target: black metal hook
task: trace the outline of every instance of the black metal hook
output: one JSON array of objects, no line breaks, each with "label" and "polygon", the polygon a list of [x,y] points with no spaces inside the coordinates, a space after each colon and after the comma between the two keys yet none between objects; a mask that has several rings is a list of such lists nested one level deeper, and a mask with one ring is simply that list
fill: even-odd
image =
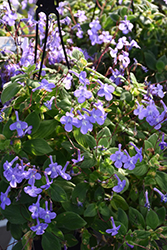
[{"label": "black metal hook", "polygon": [[[58,28],[60,37],[63,50],[66,62],[68,69],[70,69],[70,67],[66,52],[65,48],[61,31],[60,22],[59,12],[58,12],[57,8],[59,5],[59,0],[56,0],[57,4],[58,5],[55,5],[54,0],[38,0],[36,4],[38,6],[36,10],[36,18],[37,22],[36,27],[36,32],[35,49],[35,56],[34,61],[36,65],[37,57],[37,51],[38,33],[38,19],[39,21],[38,15],[41,11],[42,12],[46,15],[46,25],[45,36],[43,52],[42,56],[41,63],[38,76],[38,80],[40,79],[43,63],[45,55],[46,45],[48,33],[48,25],[49,15],[52,13],[56,15],[57,19]],[[74,83],[72,82],[73,89],[75,89]]]}]

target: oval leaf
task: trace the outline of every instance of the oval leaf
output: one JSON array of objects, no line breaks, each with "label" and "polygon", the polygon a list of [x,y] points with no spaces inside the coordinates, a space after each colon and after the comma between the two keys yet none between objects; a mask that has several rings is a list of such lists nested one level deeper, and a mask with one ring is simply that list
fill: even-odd
[{"label": "oval leaf", "polygon": [[33,139],[31,140],[30,140],[24,143],[23,150],[30,154],[38,156],[42,155],[47,154],[53,151],[52,149],[44,139]]},{"label": "oval leaf", "polygon": [[3,89],[1,96],[1,100],[3,104],[8,101],[12,99],[18,92],[21,88],[22,87],[19,83],[15,82],[13,83],[8,84],[8,86]]},{"label": "oval leaf", "polygon": [[47,232],[46,231],[42,238],[42,248],[45,250],[52,249],[61,250],[61,247],[60,242],[56,236],[51,233]]},{"label": "oval leaf", "polygon": [[77,214],[73,212],[65,212],[60,214],[56,217],[57,225],[57,226],[61,228],[65,228],[71,230],[75,230],[83,227],[87,224],[85,220],[84,220]]},{"label": "oval leaf", "polygon": [[67,196],[65,191],[60,186],[56,184],[52,184],[51,187],[51,196],[52,200],[59,202],[62,202],[67,200]]}]

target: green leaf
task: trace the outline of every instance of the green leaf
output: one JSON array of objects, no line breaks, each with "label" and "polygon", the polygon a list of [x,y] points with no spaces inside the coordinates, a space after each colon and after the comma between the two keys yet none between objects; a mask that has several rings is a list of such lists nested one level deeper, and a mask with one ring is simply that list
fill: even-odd
[{"label": "green leaf", "polygon": [[164,226],[159,228],[163,231],[162,232],[160,235],[160,237],[165,238],[163,237],[167,238],[167,226]]},{"label": "green leaf", "polygon": [[73,57],[78,60],[81,58],[84,58],[84,56],[82,52],[76,49],[74,49],[72,53],[72,57]]},{"label": "green leaf", "polygon": [[110,18],[115,22],[115,23],[119,21],[120,18],[118,14],[113,13],[109,13]]},{"label": "green leaf", "polygon": [[91,235],[87,229],[84,229],[82,233],[82,243],[87,246],[89,243],[89,242]]},{"label": "green leaf", "polygon": [[98,142],[98,146],[100,145],[106,147],[104,148],[108,148],[112,141],[112,138],[111,133],[108,127],[105,127],[99,131],[97,135],[97,139],[99,139]]},{"label": "green leaf", "polygon": [[22,241],[23,249],[27,250],[31,250],[33,246],[33,239],[32,235],[33,237],[33,232],[31,231],[29,231],[25,234],[24,235],[22,238]]},{"label": "green leaf", "polygon": [[116,221],[115,222],[116,227],[117,226],[121,225],[120,229],[118,230],[118,234],[115,236],[117,237],[120,238],[118,237],[124,236],[125,236],[125,235],[127,231],[127,230],[123,223]]},{"label": "green leaf", "polygon": [[70,247],[71,247],[75,246],[78,242],[78,240],[73,236],[75,235],[69,234],[65,234],[64,236],[66,243],[67,241],[67,246]]},{"label": "green leaf", "polygon": [[85,134],[85,140],[87,144],[89,147],[89,148],[93,149],[96,145],[96,141],[93,136],[89,135],[88,133],[86,136]]},{"label": "green leaf", "polygon": [[107,158],[106,158],[101,162],[100,163],[99,171],[104,174],[110,176],[112,176],[114,173],[114,168],[111,164],[111,160]]},{"label": "green leaf", "polygon": [[154,133],[154,134],[151,135],[148,139],[149,142],[151,142],[153,148],[155,148],[156,144],[157,144],[158,136],[158,135]]},{"label": "green leaf", "polygon": [[127,91],[124,91],[121,93],[120,100],[124,100],[128,103],[132,101],[132,94],[131,93]]},{"label": "green leaf", "polygon": [[25,142],[23,146],[23,150],[30,154],[38,156],[42,155],[47,154],[53,151],[52,149],[44,139],[31,139],[33,140],[29,140]]},{"label": "green leaf", "polygon": [[82,134],[79,129],[75,129],[73,132],[74,137],[78,144],[86,148],[91,147],[89,148],[94,148],[96,146],[96,142],[93,136],[89,135],[85,134],[87,135]]},{"label": "green leaf", "polygon": [[159,72],[163,71],[165,67],[165,63],[163,61],[159,60],[158,60],[156,64],[156,68]]},{"label": "green leaf", "polygon": [[56,217],[57,227],[69,229],[67,230],[75,230],[83,227],[87,224],[85,220],[84,220],[77,214],[73,212],[65,212],[60,214]]},{"label": "green leaf", "polygon": [[21,89],[22,85],[16,82],[12,82],[14,83],[9,83],[8,85],[4,86],[4,88],[1,95],[1,100],[3,104],[8,101],[12,99],[19,91]]},{"label": "green leaf", "polygon": [[167,174],[163,172],[157,172],[155,179],[160,188],[166,192],[167,192],[167,184],[166,186],[167,180]]},{"label": "green leaf", "polygon": [[145,223],[144,219],[142,215],[138,210],[131,207],[129,207],[129,219],[132,225],[133,225],[139,228],[141,227],[145,228]]},{"label": "green leaf", "polygon": [[95,203],[90,203],[92,204],[89,204],[84,212],[84,216],[87,217],[94,217],[97,213],[97,208]]},{"label": "green leaf", "polygon": [[51,185],[51,196],[52,200],[59,202],[65,201],[67,200],[67,196],[66,193],[63,188],[62,188],[58,185],[54,183]]},{"label": "green leaf", "polygon": [[98,206],[98,209],[101,215],[102,214],[104,216],[110,217],[111,216],[110,209],[107,207],[105,202],[101,202]]},{"label": "green leaf", "polygon": [[22,236],[23,232],[22,233],[21,225],[19,224],[10,224],[10,231],[13,238],[17,240],[20,240]]},{"label": "green leaf", "polygon": [[71,212],[69,211],[76,213],[80,215],[83,214],[84,210],[84,207],[82,206],[77,205],[79,204],[74,204],[69,201],[64,201],[66,202],[61,202],[62,206],[65,210]]},{"label": "green leaf", "polygon": [[134,233],[134,237],[136,237],[138,239],[143,239],[148,238],[151,234],[152,233],[144,230],[135,230]]},{"label": "green leaf", "polygon": [[152,210],[148,211],[146,218],[146,222],[147,226],[151,227],[152,229],[156,229],[159,224],[159,219],[157,214]]},{"label": "green leaf", "polygon": [[94,166],[95,166],[96,162],[96,160],[93,156],[92,154],[88,154],[87,152],[85,153],[83,153],[84,159],[82,163],[80,165],[81,168],[90,168]]},{"label": "green leaf", "polygon": [[12,119],[9,119],[5,125],[4,126],[2,134],[8,139],[10,139],[12,136],[14,132],[9,129],[11,128],[9,128],[12,123],[14,123]]},{"label": "green leaf", "polygon": [[75,184],[69,181],[67,181],[62,178],[58,178],[56,181],[56,184],[63,188],[68,195],[68,193],[71,194],[72,193],[75,187]]},{"label": "green leaf", "polygon": [[106,233],[105,231],[109,228],[111,228],[111,223],[110,222],[106,223],[106,221],[102,221],[101,219],[97,218],[94,220],[93,221],[93,222],[91,226],[95,231],[100,232],[103,234],[107,234]]},{"label": "green leaf", "polygon": [[153,146],[151,142],[145,140],[144,145],[144,146],[146,153],[148,149],[153,148]]},{"label": "green leaf", "polygon": [[1,208],[1,212],[8,221],[13,224],[25,224],[23,223],[27,222],[27,218],[31,217],[30,216],[30,214],[26,208],[20,205],[9,205],[11,206],[7,206],[6,205],[5,210],[2,210]]},{"label": "green leaf", "polygon": [[134,170],[127,170],[128,173],[131,173],[135,175],[136,176],[142,176],[146,174],[148,170],[148,167],[144,160],[141,162],[137,162],[135,167]]},{"label": "green leaf", "polygon": [[107,30],[111,29],[111,26],[112,28],[114,23],[111,17],[109,15],[106,19],[105,23],[103,25],[104,29]]},{"label": "green leaf", "polygon": [[166,211],[165,207],[162,207],[158,209],[157,208],[156,213],[158,216],[160,224],[163,224],[165,220],[166,216]]},{"label": "green leaf", "polygon": [[52,249],[61,250],[61,245],[59,240],[55,235],[51,233],[46,231],[44,235],[42,237],[42,248],[45,250]]},{"label": "green leaf", "polygon": [[23,250],[22,242],[20,241],[15,245],[13,246],[12,250]]},{"label": "green leaf", "polygon": [[124,212],[125,211],[120,208],[118,208],[118,215],[117,220],[122,223],[125,227],[127,230],[128,228],[128,219],[127,214]]},{"label": "green leaf", "polygon": [[28,123],[28,126],[32,126],[32,130],[30,131],[32,131],[31,135],[36,132],[39,127],[40,121],[38,114],[35,112],[30,113],[26,118],[25,121],[26,122]]},{"label": "green leaf", "polygon": [[101,174],[97,171],[93,171],[89,176],[89,183],[95,183],[101,176]]},{"label": "green leaf", "polygon": [[39,126],[38,130],[33,134],[33,138],[45,138],[49,135],[54,131],[56,126],[59,123],[55,120],[53,119],[51,120],[45,120],[40,123]]},{"label": "green leaf", "polygon": [[146,64],[149,69],[156,70],[156,62],[157,62],[155,57],[153,53],[149,52],[144,52],[144,53]]},{"label": "green leaf", "polygon": [[77,199],[81,202],[83,202],[86,197],[86,194],[89,188],[89,184],[87,183],[79,183],[79,185],[78,183],[74,189],[73,193],[72,194],[72,199],[75,203]]},{"label": "green leaf", "polygon": [[115,210],[118,210],[118,208],[122,208],[123,210],[127,210],[129,207],[127,203],[123,197],[117,194],[114,194],[114,195],[111,201],[110,202],[112,206]]}]

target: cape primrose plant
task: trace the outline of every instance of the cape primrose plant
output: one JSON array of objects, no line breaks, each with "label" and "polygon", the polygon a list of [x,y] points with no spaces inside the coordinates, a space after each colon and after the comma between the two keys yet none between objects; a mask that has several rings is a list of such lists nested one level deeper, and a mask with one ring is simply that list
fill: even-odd
[{"label": "cape primrose plant", "polygon": [[[8,1],[0,1],[1,7],[0,20],[2,27],[0,35],[4,37],[13,36],[15,47],[14,52],[5,46],[0,49],[1,77],[0,135],[0,218],[9,220],[7,226],[15,240],[14,250],[34,249],[34,241],[40,239],[43,250],[53,249],[60,250],[75,247],[82,250],[93,249],[98,250],[151,249],[167,249],[167,228],[166,213],[167,191],[166,151],[167,145],[167,130],[166,71],[167,59],[165,55],[165,46],[167,21],[164,14],[167,10],[165,3],[159,9],[155,3],[142,0],[138,2],[124,1],[96,1],[76,1],[60,2],[58,8],[65,47],[71,68],[67,69],[56,20],[54,16],[50,16],[45,58],[40,80],[38,76],[45,34],[46,18],[42,12],[39,16],[39,41],[36,66],[34,62],[35,46],[33,36],[37,22],[34,18],[35,1],[16,1],[12,0],[10,6]],[[152,46],[151,39],[160,38]]]}]

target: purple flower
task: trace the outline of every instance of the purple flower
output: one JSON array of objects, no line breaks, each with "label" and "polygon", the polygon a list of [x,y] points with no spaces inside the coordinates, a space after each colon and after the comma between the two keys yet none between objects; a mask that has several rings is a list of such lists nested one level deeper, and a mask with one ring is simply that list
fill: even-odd
[{"label": "purple flower", "polygon": [[67,5],[67,2],[60,2],[58,8],[57,9],[60,15],[64,15],[64,10],[65,10],[64,6]]},{"label": "purple flower", "polygon": [[18,136],[20,137],[24,135],[24,133],[23,129],[26,129],[28,126],[29,125],[25,122],[23,122],[19,120],[18,111],[15,111],[16,116],[16,120],[18,120],[12,124],[11,124],[9,128],[11,129],[9,130],[17,130]]},{"label": "purple flower", "polygon": [[76,25],[71,28],[73,29],[77,29],[77,31],[76,36],[80,38],[83,38],[83,32],[79,23],[76,24]]},{"label": "purple flower", "polygon": [[118,144],[119,150],[115,152],[116,153],[112,155],[111,154],[110,159],[115,162],[114,164],[116,168],[120,168],[122,167],[122,163],[125,163],[128,159],[126,155],[122,152],[121,151],[121,146],[123,145],[119,144],[119,146]]},{"label": "purple flower", "polygon": [[121,63],[122,61],[122,66],[125,68],[129,65],[130,61],[129,57],[129,53],[125,51],[122,51],[122,55],[121,53],[118,57],[118,59]]},{"label": "purple flower", "polygon": [[141,162],[143,158],[142,153],[142,147],[139,149],[132,143],[129,144],[132,145],[135,149],[137,153],[135,156],[136,157],[141,161],[139,162]]},{"label": "purple flower", "polygon": [[13,172],[13,168],[12,167],[13,163],[19,159],[17,155],[11,162],[6,161],[3,165],[3,167],[5,171],[4,170],[3,174],[6,179],[10,178],[10,176],[11,176]]},{"label": "purple flower", "polygon": [[90,111],[84,108],[81,110],[83,110],[89,113],[90,116],[89,119],[91,123],[96,123],[96,121],[99,125],[103,125],[105,121],[107,114],[105,114],[102,110],[93,108],[93,109],[94,110]]},{"label": "purple flower", "polygon": [[44,173],[46,180],[46,184],[41,186],[41,188],[47,190],[49,187],[50,189],[50,185],[54,182],[52,181],[54,180],[50,181],[46,172],[44,172]]},{"label": "purple flower", "polygon": [[54,164],[53,160],[52,155],[49,156],[51,163],[50,165],[49,163],[49,168],[46,168],[45,171],[47,174],[48,175],[52,175],[50,176],[52,179],[57,177],[58,175],[57,171],[57,167],[61,166],[60,167],[62,166],[57,164],[59,163],[55,162]]},{"label": "purple flower", "polygon": [[152,95],[159,96],[161,98],[163,98],[164,97],[163,86],[159,84],[158,83],[156,87],[154,83],[153,85],[150,85],[150,92]]},{"label": "purple flower", "polygon": [[90,27],[92,32],[95,33],[99,30],[101,29],[101,24],[100,26],[99,20],[94,20],[89,24],[89,28]]},{"label": "purple flower", "polygon": [[98,40],[100,39],[99,38],[98,33],[93,33],[92,30],[88,30],[87,32],[91,41],[91,45],[94,46],[96,44],[98,44],[102,42]]},{"label": "purple flower", "polygon": [[5,210],[5,206],[7,205],[8,207],[11,203],[11,201],[8,197],[8,194],[11,189],[11,187],[9,186],[4,194],[2,191],[0,197],[1,204],[2,205],[0,205],[3,210]]},{"label": "purple flower", "polygon": [[65,87],[68,91],[71,87],[71,86],[73,78],[69,73],[64,79],[63,77],[63,82],[65,85]]},{"label": "purple flower", "polygon": [[38,173],[36,168],[34,164],[33,168],[29,168],[25,175],[25,179],[28,179],[28,184],[33,185],[33,184],[35,180],[35,179],[40,180],[41,178],[41,174]]},{"label": "purple flower", "polygon": [[149,209],[148,210],[149,212],[150,209],[150,205],[148,197],[148,191],[146,189],[145,194],[146,202],[144,206]]},{"label": "purple flower", "polygon": [[153,190],[159,193],[161,197],[161,203],[163,200],[166,204],[167,200],[167,194],[164,195],[161,191],[156,188],[153,188]]},{"label": "purple flower", "polygon": [[54,87],[55,89],[55,84],[51,83],[50,83],[45,79],[44,79],[40,82],[38,83],[41,85],[31,90],[34,92],[39,89],[43,89],[49,92],[51,92]]},{"label": "purple flower", "polygon": [[67,167],[69,163],[69,161],[67,161],[63,169],[62,170],[62,166],[60,164],[58,168],[57,166],[57,172],[59,175],[60,176],[64,179],[67,180],[71,180],[71,176],[69,174],[65,173]]},{"label": "purple flower", "polygon": [[143,105],[140,105],[137,100],[136,102],[138,106],[137,109],[136,109],[132,112],[136,115],[138,115],[138,117],[141,121],[145,116],[146,118],[146,110]]},{"label": "purple flower", "polygon": [[49,168],[46,168],[45,171],[48,175],[52,175],[50,176],[52,179],[58,177],[60,175],[63,179],[68,180],[72,179],[71,178],[71,176],[69,174],[65,173],[67,167],[69,163],[70,162],[66,162],[66,163],[63,169],[62,170],[62,166],[57,164],[56,162],[54,163],[51,154],[49,157],[51,161],[51,164],[49,164]]},{"label": "purple flower", "polygon": [[52,96],[51,99],[45,102],[44,104],[50,111],[52,109],[52,105],[53,101],[55,98],[56,97]]},{"label": "purple flower", "polygon": [[151,126],[155,125],[155,118],[156,118],[159,116],[159,112],[156,107],[154,103],[153,104],[152,100],[150,100],[150,106],[149,104],[146,108],[146,113],[147,111],[146,116],[146,120]]},{"label": "purple flower", "polygon": [[123,69],[117,70],[119,69],[114,69],[110,68],[112,75],[109,79],[111,79],[117,86],[121,84],[122,83],[122,79],[119,77],[120,75],[124,76],[124,72]]},{"label": "purple flower", "polygon": [[6,7],[5,5],[6,9],[6,12],[4,16],[2,17],[2,21],[6,24],[10,26],[14,26],[15,22],[15,21],[17,18],[17,13],[14,12],[10,10],[10,8],[8,4],[6,2]]},{"label": "purple flower", "polygon": [[127,246],[131,247],[129,248],[134,248],[134,245],[130,244],[127,242],[126,241]]},{"label": "purple flower", "polygon": [[79,121],[77,125],[78,128],[80,128],[80,132],[83,134],[85,134],[89,131],[92,131],[93,127],[93,126],[90,122],[89,116],[86,114],[82,115],[80,111],[79,110],[77,111],[79,115]]},{"label": "purple flower", "polygon": [[32,126],[31,125],[27,127],[24,132],[23,135],[24,136],[27,134],[31,134],[32,133],[31,129],[32,131]]},{"label": "purple flower", "polygon": [[74,96],[78,98],[78,103],[82,103],[85,102],[86,99],[90,99],[92,97],[92,93],[91,92],[87,90],[86,85],[86,83],[84,86],[80,86],[79,89],[75,90],[74,92]]},{"label": "purple flower", "polygon": [[72,159],[73,164],[75,164],[84,160],[84,156],[81,157],[80,153],[80,149],[77,149],[78,155],[78,159],[76,160],[77,159]]},{"label": "purple flower", "polygon": [[41,235],[45,233],[45,229],[49,226],[48,225],[47,223],[40,223],[38,217],[37,219],[37,225],[35,226],[30,227],[31,230],[35,232],[36,232],[37,235]]},{"label": "purple flower", "polygon": [[85,15],[85,11],[78,10],[77,13],[74,14],[75,17],[78,17],[78,21],[79,23],[83,23],[87,18]]},{"label": "purple flower", "polygon": [[85,71],[81,71],[79,75],[79,80],[82,84],[86,85],[85,84],[89,85],[90,83],[88,79],[85,77],[87,77],[87,73]]},{"label": "purple flower", "polygon": [[117,234],[119,229],[121,226],[120,224],[117,228],[115,225],[115,223],[113,217],[109,218],[111,219],[113,228],[112,229],[108,229],[107,228],[106,233],[110,234],[110,232],[112,236],[116,235]]},{"label": "purple flower", "polygon": [[92,21],[89,25],[89,26],[91,29],[90,31],[90,28],[87,32],[91,41],[92,46],[93,45],[102,43],[102,42],[101,38],[100,40],[98,34],[98,30],[102,29],[101,28],[101,26],[98,20],[96,20]]},{"label": "purple flower", "polygon": [[164,141],[164,132],[162,135],[162,140],[159,144],[159,145],[162,151],[166,146],[167,148],[167,143],[165,142]]},{"label": "purple flower", "polygon": [[50,212],[52,211],[48,210],[48,201],[45,201],[45,204],[46,210],[43,209],[40,213],[40,218],[43,219],[44,219],[45,223],[50,223],[52,219],[54,219],[56,217],[56,213],[54,212]]},{"label": "purple flower", "polygon": [[117,175],[115,174],[114,176],[116,177],[118,181],[117,185],[113,187],[113,191],[117,193],[120,193],[124,188],[126,184],[126,180],[121,181]]},{"label": "purple flower", "polygon": [[99,41],[103,42],[104,43],[110,43],[115,45],[116,44],[114,38],[113,40],[113,36],[109,34],[109,31],[102,31],[102,32],[99,36]]},{"label": "purple flower", "polygon": [[126,154],[128,158],[124,165],[125,170],[126,169],[133,170],[135,168],[135,164],[137,163],[138,158],[138,154],[137,154],[134,156],[130,157],[130,156],[127,151],[128,150],[124,150],[124,151]]},{"label": "purple flower", "polygon": [[28,194],[29,196],[34,197],[38,197],[36,196],[42,192],[42,189],[41,188],[37,188],[34,184],[35,184],[35,179],[33,179],[33,184],[30,186],[24,187],[24,192]]},{"label": "purple flower", "polygon": [[130,46],[130,43],[128,42],[126,37],[124,36],[120,38],[119,37],[116,47],[118,49],[122,49],[124,45],[125,46]]},{"label": "purple flower", "polygon": [[77,126],[78,122],[78,119],[76,118],[74,118],[74,114],[72,113],[73,109],[71,109],[70,113],[68,112],[66,112],[66,116],[62,116],[60,120],[61,123],[64,124],[65,124],[65,129],[67,132],[71,132],[73,128],[73,126]]},{"label": "purple flower", "polygon": [[123,33],[123,34],[127,34],[132,31],[133,25],[133,23],[132,25],[128,19],[127,21],[127,16],[123,17],[126,19],[122,21],[120,21],[119,28]]},{"label": "purple flower", "polygon": [[16,188],[17,187],[17,183],[21,183],[24,178],[25,174],[24,176],[24,170],[20,169],[19,168],[19,164],[15,164],[17,165],[13,168],[11,168],[11,172],[5,175],[4,173],[4,175],[9,182],[10,182],[10,186],[13,188]]},{"label": "purple flower", "polygon": [[115,89],[113,86],[107,84],[103,84],[102,82],[98,80],[98,83],[100,83],[101,87],[98,92],[97,95],[102,97],[105,96],[105,99],[108,101],[110,101],[113,97],[111,93],[113,93]]},{"label": "purple flower", "polygon": [[28,207],[28,210],[32,213],[31,216],[34,220],[35,219],[39,218],[40,213],[44,210],[44,209],[40,207],[40,201],[41,195],[38,195],[38,198],[36,203],[34,203]]},{"label": "purple flower", "polygon": [[88,79],[85,77],[87,77],[87,73],[85,71],[81,71],[80,74],[79,74],[72,70],[69,70],[70,73],[72,73],[79,78],[80,84],[81,82],[84,86],[86,84],[87,85],[91,84],[90,83]]}]

